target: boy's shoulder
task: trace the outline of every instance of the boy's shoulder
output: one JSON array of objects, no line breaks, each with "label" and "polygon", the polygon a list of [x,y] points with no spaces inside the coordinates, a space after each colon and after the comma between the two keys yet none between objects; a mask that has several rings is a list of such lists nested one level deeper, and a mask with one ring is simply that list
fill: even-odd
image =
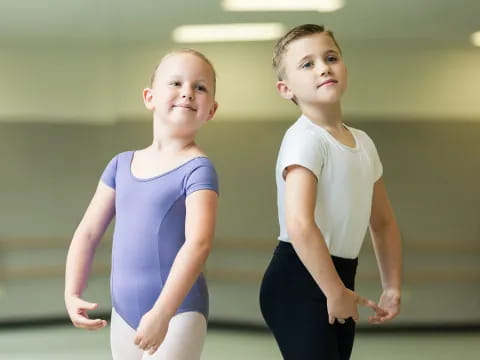
[{"label": "boy's shoulder", "polygon": [[315,127],[316,126],[309,121],[306,121],[303,115],[302,115],[289,127],[285,133],[285,137],[300,137],[298,138],[305,137],[318,137],[319,133]]},{"label": "boy's shoulder", "polygon": [[354,135],[366,141],[373,142],[372,138],[368,135],[366,131],[361,129],[357,128],[347,125],[345,125]]},{"label": "boy's shoulder", "polygon": [[370,152],[377,152],[375,143],[372,138],[368,135],[366,131],[356,128],[350,127],[352,126],[347,126],[347,127],[353,134],[355,138],[361,145],[362,146]]},{"label": "boy's shoulder", "polygon": [[280,149],[280,153],[301,152],[307,152],[312,151],[313,153],[324,152],[327,145],[328,141],[323,134],[317,130],[313,124],[307,121],[302,121],[301,116],[285,132]]}]

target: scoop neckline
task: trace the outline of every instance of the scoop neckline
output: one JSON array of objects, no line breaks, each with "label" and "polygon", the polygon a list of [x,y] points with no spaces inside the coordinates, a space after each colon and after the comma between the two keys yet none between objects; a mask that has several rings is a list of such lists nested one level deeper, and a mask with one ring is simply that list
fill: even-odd
[{"label": "scoop neckline", "polygon": [[151,181],[168,175],[182,168],[193,161],[203,158],[208,159],[208,157],[206,156],[197,156],[190,159],[173,168],[172,169],[162,173],[151,177],[145,178],[140,178],[134,175],[132,169],[132,165],[133,161],[136,151],[134,150],[135,151],[130,151],[129,172],[130,176],[135,180],[137,181],[144,182]]},{"label": "scoop neckline", "polygon": [[352,128],[348,126],[344,123],[342,121],[342,126],[347,130],[348,130],[354,139],[355,143],[354,147],[349,146],[343,143],[338,140],[324,128],[321,126],[315,123],[311,120],[305,115],[302,114],[301,119],[302,119],[321,131],[326,134],[330,141],[346,150],[353,152],[358,152],[359,150],[359,141]]}]

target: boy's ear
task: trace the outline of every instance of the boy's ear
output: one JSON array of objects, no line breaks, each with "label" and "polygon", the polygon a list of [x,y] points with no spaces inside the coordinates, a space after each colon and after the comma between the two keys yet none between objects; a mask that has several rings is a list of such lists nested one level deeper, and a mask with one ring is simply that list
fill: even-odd
[{"label": "boy's ear", "polygon": [[145,88],[142,93],[145,106],[148,110],[154,110],[155,108],[154,104],[153,103],[153,96],[152,89],[150,88]]},{"label": "boy's ear", "polygon": [[288,100],[292,100],[294,96],[294,94],[293,93],[285,82],[284,80],[279,80],[278,82],[277,80],[276,87],[278,92],[284,99]]}]

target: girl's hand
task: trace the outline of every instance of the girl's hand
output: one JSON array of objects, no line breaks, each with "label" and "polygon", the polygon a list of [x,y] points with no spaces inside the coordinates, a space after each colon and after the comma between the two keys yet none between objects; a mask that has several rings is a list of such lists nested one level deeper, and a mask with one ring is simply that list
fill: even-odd
[{"label": "girl's hand", "polygon": [[391,320],[398,315],[400,311],[401,295],[399,290],[393,289],[388,289],[383,291],[379,302],[379,306],[384,310],[384,314],[376,312],[375,316],[369,316],[369,322],[375,324],[380,324],[385,322]]},{"label": "girl's hand", "polygon": [[68,314],[72,322],[75,327],[90,330],[97,330],[102,328],[107,325],[107,321],[100,319],[89,319],[87,311],[96,309],[98,306],[98,304],[85,301],[77,296],[65,296],[65,302]]},{"label": "girl's hand", "polygon": [[141,349],[149,352],[150,356],[154,354],[162,343],[167,333],[170,317],[152,309],[148,312],[144,314],[138,326],[134,343]]},{"label": "girl's hand", "polygon": [[329,317],[329,322],[332,326],[336,319],[340,324],[344,324],[346,319],[351,317],[356,323],[359,319],[359,316],[357,306],[359,305],[371,308],[376,312],[374,313],[384,316],[388,314],[385,311],[379,307],[376,303],[361,296],[347,288],[344,288],[342,292],[338,296],[327,298],[327,306]]}]

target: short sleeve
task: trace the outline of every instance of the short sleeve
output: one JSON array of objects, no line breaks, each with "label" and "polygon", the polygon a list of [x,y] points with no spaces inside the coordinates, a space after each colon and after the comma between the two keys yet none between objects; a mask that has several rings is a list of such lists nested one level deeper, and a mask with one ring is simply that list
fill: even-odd
[{"label": "short sleeve", "polygon": [[118,159],[118,156],[115,156],[108,164],[103,172],[101,176],[101,181],[106,185],[114,189],[116,188],[116,175]]},{"label": "short sleeve", "polygon": [[307,168],[318,178],[322,172],[325,156],[321,141],[313,132],[305,131],[306,132],[288,133],[286,134],[282,142],[279,159],[278,168],[282,177],[285,169],[290,166],[297,165]]},{"label": "short sleeve", "polygon": [[374,150],[374,167],[375,181],[378,181],[383,174],[383,166],[380,159],[378,152],[375,146],[376,145],[373,146]]},{"label": "short sleeve", "polygon": [[372,139],[367,135],[369,145],[368,150],[369,148],[369,155],[372,160],[373,172],[374,182],[378,181],[382,175],[383,173],[383,166],[380,159],[378,152],[374,143]]},{"label": "short sleeve", "polygon": [[218,177],[215,168],[211,165],[201,165],[196,167],[188,174],[185,185],[185,190],[186,196],[196,191],[201,190],[212,190],[218,193]]}]

